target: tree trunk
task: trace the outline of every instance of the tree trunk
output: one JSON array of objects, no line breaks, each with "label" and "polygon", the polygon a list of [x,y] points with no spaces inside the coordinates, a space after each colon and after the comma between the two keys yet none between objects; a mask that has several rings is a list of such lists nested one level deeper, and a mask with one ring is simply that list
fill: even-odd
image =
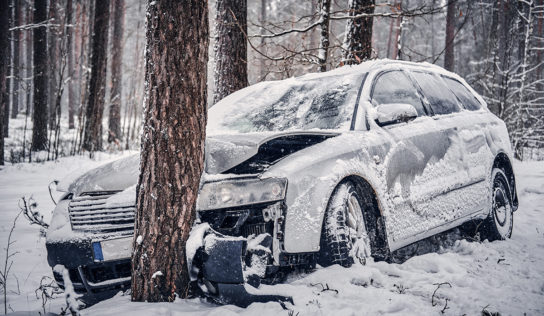
[{"label": "tree trunk", "polygon": [[[351,19],[347,22],[344,42],[343,46],[344,50],[343,55],[343,64],[358,64],[370,58],[372,54],[372,42],[373,20],[372,16],[367,18],[363,18]],[[362,13],[370,14],[374,13],[375,4],[375,0],[349,0],[349,16],[355,16]]]},{"label": "tree trunk", "polygon": [[[33,30],[25,30],[25,42],[26,58],[25,69],[24,69],[26,73],[25,77],[26,95],[25,99],[26,105],[26,116],[30,115],[30,112],[32,108],[33,86],[33,78],[32,80],[33,72]],[[33,6],[31,1],[25,1],[26,11],[26,18],[25,23],[30,25],[33,21]]]},{"label": "tree trunk", "polygon": [[[53,26],[47,27],[48,39],[48,60],[49,82],[48,80],[49,88],[48,98],[49,110],[49,118],[48,122],[50,130],[54,130],[56,119],[55,104],[57,88],[57,69],[59,62],[57,41],[59,41],[58,28]],[[58,10],[58,0],[49,0],[49,9],[48,18],[52,24],[59,24],[60,20]]]},{"label": "tree trunk", "polygon": [[[265,35],[265,25],[267,17],[267,4],[268,0],[261,0],[260,3],[260,16],[259,18],[261,26],[260,31],[261,35]],[[267,75],[266,59],[262,56],[260,56],[260,63],[259,67],[260,75],[259,81],[264,81]],[[261,37],[260,44],[260,49],[264,51],[265,43],[265,39]]]},{"label": "tree trunk", "polygon": [[11,89],[13,82],[13,64],[12,51],[14,43],[13,32],[10,32],[9,29],[14,26],[14,21],[13,8],[15,4],[13,0],[2,0],[8,3],[8,19],[1,22],[8,24],[8,53],[7,58],[8,68],[8,72],[6,82],[6,89],[3,91],[4,109],[2,118],[3,122],[3,138],[7,138],[9,135],[9,124],[11,97],[12,96]]},{"label": "tree trunk", "polygon": [[[0,118],[3,118],[4,111],[7,100],[4,100],[5,92],[7,89],[7,85],[8,81],[7,78],[9,74],[9,66],[8,62],[9,58],[9,37],[8,24],[4,21],[8,21],[9,10],[8,1],[0,1],[0,20],[5,22],[0,24]],[[0,165],[4,165],[4,148],[3,125],[3,119],[0,119]]]},{"label": "tree trunk", "polygon": [[[33,151],[43,150],[47,149],[47,143],[48,93],[48,73],[47,69],[48,65],[47,58],[47,36],[46,27],[37,27],[33,29],[33,35],[34,47],[33,51],[34,59],[34,70],[33,79],[34,85],[33,102],[34,106],[33,117],[32,148]],[[34,24],[43,23],[47,18],[47,0],[35,0],[34,5]]]},{"label": "tree trunk", "polygon": [[[74,25],[74,27],[67,28],[66,40],[67,40],[66,44],[67,50],[66,54],[68,55],[68,75],[69,79],[68,84],[68,113],[69,129],[74,129],[75,125],[74,120],[76,97],[75,89],[76,69],[74,62],[74,54],[77,54],[77,51],[74,46],[73,35],[77,26],[73,24],[72,14],[73,12],[73,0],[67,0],[66,5],[66,23]],[[77,36],[76,39],[77,42]]]},{"label": "tree trunk", "polygon": [[215,88],[213,102],[214,104],[230,94],[236,91],[248,86],[247,71],[247,42],[245,34],[247,34],[247,0],[217,0],[216,4],[215,37],[214,54],[215,52],[215,67],[214,71],[215,79]]},{"label": "tree trunk", "polygon": [[318,53],[318,72],[325,72],[327,67],[327,62],[329,43],[329,28],[330,20],[329,18],[330,14],[330,10],[331,0],[319,0],[319,15],[321,20],[320,29],[320,39]]},{"label": "tree trunk", "polygon": [[121,135],[121,127],[120,116],[122,92],[122,70],[123,40],[124,18],[125,13],[124,0],[114,0],[113,40],[111,70],[111,76],[112,86],[110,96],[110,105],[108,127],[109,127],[108,136],[108,142],[120,143]]},{"label": "tree trunk", "polygon": [[189,294],[189,279],[185,247],[195,216],[195,207],[201,173],[203,172],[207,100],[207,82],[206,78],[208,51],[208,1],[196,0],[187,0],[180,2],[173,0],[164,0],[147,6],[146,98],[141,153],[140,175],[137,190],[137,218],[134,237],[132,264],[132,301],[173,301],[176,294],[183,298]]},{"label": "tree trunk", "polygon": [[92,38],[91,69],[90,80],[86,111],[85,131],[83,143],[83,149],[92,152],[102,150],[102,119],[105,99],[106,77],[107,56],[110,7],[109,3],[101,0],[95,0],[94,24]]},{"label": "tree trunk", "polygon": [[456,13],[456,0],[448,0],[447,10],[446,25],[445,47],[444,62],[444,68],[450,71],[454,71],[454,39],[455,35]]},{"label": "tree trunk", "polygon": [[[11,118],[16,118],[19,111],[20,82],[22,77],[21,68],[20,56],[22,56],[22,31],[18,30],[12,32],[12,36],[14,48],[13,53],[13,92],[12,99]],[[19,0],[13,0],[14,4],[14,26],[20,26],[22,18],[22,9],[23,7]]]}]

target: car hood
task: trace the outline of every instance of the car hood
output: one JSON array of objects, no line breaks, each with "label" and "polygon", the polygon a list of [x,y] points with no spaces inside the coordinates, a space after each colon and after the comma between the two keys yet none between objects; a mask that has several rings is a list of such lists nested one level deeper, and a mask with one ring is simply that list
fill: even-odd
[{"label": "car hood", "polygon": [[[320,131],[294,131],[292,132],[269,132],[238,134],[233,134],[211,135],[206,138],[205,151],[205,172],[208,174],[218,174],[223,173],[257,155],[261,146],[275,140],[290,137],[321,137],[326,138],[335,136],[340,134],[338,132]],[[126,158],[120,159],[89,171],[78,177],[74,181],[69,184],[63,181],[59,184],[59,190],[70,192],[78,195],[84,192],[99,191],[122,191],[136,184],[139,176],[139,166],[140,154],[135,154]],[[314,143],[308,143],[309,146]]]}]

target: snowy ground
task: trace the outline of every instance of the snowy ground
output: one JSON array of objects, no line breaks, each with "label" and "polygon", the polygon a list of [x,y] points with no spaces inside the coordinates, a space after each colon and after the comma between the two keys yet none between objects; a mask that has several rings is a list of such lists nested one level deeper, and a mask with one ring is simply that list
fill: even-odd
[{"label": "snowy ground", "polygon": [[[335,266],[309,273],[293,275],[286,284],[264,288],[268,291],[277,292],[293,296],[295,305],[287,304],[293,315],[352,315],[369,314],[426,315],[430,314],[463,315],[479,315],[484,309],[504,315],[544,315],[544,162],[525,162],[515,164],[521,206],[514,216],[514,231],[511,241],[477,243],[460,240],[437,252],[412,257],[402,264],[370,263],[365,266],[358,265],[348,269]],[[62,158],[57,162],[9,165],[0,170],[0,271],[6,257],[5,248],[12,223],[19,211],[18,202],[21,196],[33,196],[48,221],[53,207],[47,188],[48,183],[55,178],[59,179],[75,171],[85,170],[119,157],[101,154],[93,160],[83,157]],[[15,242],[9,251],[18,252],[12,259],[13,265],[9,275],[7,300],[10,311],[42,311],[42,299],[34,294],[43,276],[52,276],[46,260],[45,239],[41,237],[39,227],[29,225],[24,218],[19,217],[12,238]],[[151,304],[130,302],[130,296],[120,294],[83,311],[83,315],[178,315],[188,313],[200,315],[287,315],[291,312],[283,309],[278,303],[253,304],[246,309],[230,306],[216,306],[199,299],[179,300],[174,303]],[[64,304],[64,299],[60,296],[45,304],[45,311],[58,313]],[[4,302],[0,297],[2,311]]]}]

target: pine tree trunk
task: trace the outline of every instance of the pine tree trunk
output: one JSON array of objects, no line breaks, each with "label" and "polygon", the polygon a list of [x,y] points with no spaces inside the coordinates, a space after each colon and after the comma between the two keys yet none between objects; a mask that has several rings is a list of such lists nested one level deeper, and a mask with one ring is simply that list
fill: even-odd
[{"label": "pine tree trunk", "polygon": [[113,44],[112,50],[111,75],[112,86],[110,96],[110,103],[108,127],[109,127],[108,136],[108,142],[120,143],[121,135],[121,127],[120,116],[122,92],[122,70],[123,40],[124,18],[125,13],[124,0],[114,0],[114,7],[113,34],[112,38]]},{"label": "pine tree trunk", "polygon": [[176,294],[183,298],[188,295],[189,281],[185,247],[195,216],[195,207],[201,173],[203,172],[207,100],[208,12],[208,1],[196,0],[163,0],[147,6],[146,98],[141,153],[140,175],[137,192],[137,214],[132,262],[132,301],[173,301]]},{"label": "pine tree trunk", "polygon": [[[14,30],[12,34],[14,48],[13,53],[13,92],[12,99],[11,118],[16,118],[19,111],[19,99],[20,94],[19,91],[20,87],[21,73],[20,56],[22,56],[22,31],[18,30]],[[22,5],[19,0],[13,0],[14,6],[14,26],[21,26]]]},{"label": "pine tree trunk", "polygon": [[[8,78],[6,81],[6,89],[2,92],[4,93],[3,97],[2,97],[5,103],[4,106],[3,116],[1,117],[3,121],[3,138],[7,138],[9,135],[9,123],[11,99],[12,94],[11,89],[13,82],[13,64],[12,51],[14,43],[13,32],[10,32],[8,28],[8,52],[7,58],[8,68]],[[14,25],[14,17],[13,13],[14,1],[12,0],[2,0],[8,3],[8,19],[0,22],[3,23],[7,23],[9,28],[12,28]]]},{"label": "pine tree trunk", "polygon": [[[260,23],[262,27],[260,29],[261,35],[265,35],[265,25],[267,17],[267,4],[268,0],[261,0],[260,3],[260,18],[259,16]],[[267,75],[266,63],[266,59],[265,58],[261,56],[259,62],[260,60],[259,70],[260,74],[259,81],[264,81]],[[260,45],[260,49],[264,51],[265,39],[261,38]]]},{"label": "pine tree trunk", "polygon": [[[66,52],[68,59],[68,75],[69,79],[68,84],[68,113],[69,129],[74,129],[75,126],[74,121],[76,97],[75,88],[76,82],[76,68],[74,62],[74,54],[77,54],[77,51],[74,46],[73,35],[77,27],[75,24],[74,27],[67,28],[66,41],[67,52]],[[68,24],[73,24],[73,20],[72,16],[73,10],[73,0],[66,0],[66,20]],[[77,36],[76,39],[77,42]]]},{"label": "pine tree trunk", "polygon": [[[344,42],[343,46],[344,50],[343,55],[343,64],[358,64],[370,58],[372,53],[372,42],[373,20],[372,16],[367,18],[363,18],[351,19],[347,22]],[[375,4],[375,0],[349,0],[349,16],[355,16],[363,13],[370,14],[374,13]]]},{"label": "pine tree trunk", "polygon": [[248,86],[247,71],[247,41],[245,35],[247,32],[247,0],[217,0],[216,4],[215,37],[214,54],[215,52],[215,67],[214,71],[215,79],[215,88],[213,102],[214,104],[230,94],[236,91]]},{"label": "pine tree trunk", "polygon": [[106,82],[107,51],[108,45],[108,35],[110,8],[109,3],[101,0],[95,0],[94,24],[92,38],[91,70],[89,87],[87,101],[85,127],[83,145],[83,149],[92,152],[102,150],[102,118],[104,109]]},{"label": "pine tree trunk", "polygon": [[[33,34],[34,48],[33,46],[34,63],[33,86],[34,84],[33,102],[34,106],[33,115],[32,150],[35,151],[47,149],[47,133],[48,105],[48,73],[47,50],[47,33],[45,27],[37,27],[33,29]],[[47,0],[36,0],[34,3],[34,22],[35,24],[44,22],[47,18]]]},{"label": "pine tree trunk", "polygon": [[318,53],[318,72],[325,72],[327,67],[327,62],[329,43],[329,28],[330,20],[329,18],[330,14],[330,10],[331,0],[319,0],[319,15],[321,20],[320,29],[320,39]]},{"label": "pine tree trunk", "polygon": [[[58,57],[58,47],[57,43],[59,39],[57,27],[49,26],[51,27],[47,27],[48,39],[48,58],[49,68],[48,66],[49,76],[48,80],[49,88],[48,98],[49,110],[49,120],[48,122],[50,130],[54,130],[56,119],[55,104],[57,89],[57,70],[59,58]],[[57,5],[59,0],[49,0],[49,9],[48,18],[52,24],[59,24],[60,20]]]},{"label": "pine tree trunk", "polygon": [[[5,109],[5,105],[8,100],[4,100],[5,91],[7,90],[7,85],[8,81],[7,78],[9,74],[9,66],[8,62],[9,58],[9,37],[8,24],[4,21],[8,21],[9,7],[7,1],[0,1],[0,20],[5,22],[0,24],[0,118],[3,118],[3,114]],[[0,165],[4,165],[4,144],[3,129],[3,119],[0,119]]]},{"label": "pine tree trunk", "polygon": [[445,49],[444,60],[444,68],[450,71],[454,71],[454,39],[455,35],[456,13],[456,0],[448,0],[447,10],[446,25]]},{"label": "pine tree trunk", "polygon": [[[33,85],[33,79],[31,79],[33,75],[33,30],[25,30],[25,47],[26,53],[25,74],[26,95],[25,99],[26,105],[26,116],[29,116],[32,109]],[[25,23],[29,24],[33,23],[33,6],[31,1],[25,1],[26,17]]]}]

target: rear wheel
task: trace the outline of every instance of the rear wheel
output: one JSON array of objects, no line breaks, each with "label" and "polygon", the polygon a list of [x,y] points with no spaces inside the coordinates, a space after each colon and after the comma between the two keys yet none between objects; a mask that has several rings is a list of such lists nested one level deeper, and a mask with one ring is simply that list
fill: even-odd
[{"label": "rear wheel", "polygon": [[481,236],[482,239],[487,239],[491,241],[496,240],[504,240],[511,237],[513,226],[513,212],[512,201],[510,197],[507,177],[501,169],[495,168],[497,169],[493,169],[492,178],[493,184],[491,194],[491,211],[484,223]]},{"label": "rear wheel", "polygon": [[362,205],[364,205],[361,195],[355,184],[350,181],[347,181],[340,184],[334,191],[331,197],[325,214],[321,238],[319,258],[318,263],[323,266],[327,266],[337,264],[347,267],[352,265],[355,259],[364,264],[371,254],[370,249],[370,242],[368,237],[364,219]]}]

